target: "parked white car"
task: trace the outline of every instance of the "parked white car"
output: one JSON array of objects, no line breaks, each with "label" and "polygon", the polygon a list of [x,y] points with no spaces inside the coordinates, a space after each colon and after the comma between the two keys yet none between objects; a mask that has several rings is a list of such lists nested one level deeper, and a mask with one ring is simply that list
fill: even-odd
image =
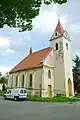
[{"label": "parked white car", "polygon": [[16,100],[25,99],[27,98],[27,89],[23,88],[15,88],[11,89],[7,89],[7,91],[4,95],[4,99],[12,99],[16,101]]}]

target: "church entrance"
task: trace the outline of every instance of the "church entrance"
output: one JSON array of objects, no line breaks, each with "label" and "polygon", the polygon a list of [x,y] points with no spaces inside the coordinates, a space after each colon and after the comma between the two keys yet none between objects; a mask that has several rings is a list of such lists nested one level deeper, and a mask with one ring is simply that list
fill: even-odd
[{"label": "church entrance", "polygon": [[48,85],[48,97],[51,97],[52,95],[52,86],[50,85]]},{"label": "church entrance", "polygon": [[72,86],[71,79],[68,79],[68,96],[72,96]]}]

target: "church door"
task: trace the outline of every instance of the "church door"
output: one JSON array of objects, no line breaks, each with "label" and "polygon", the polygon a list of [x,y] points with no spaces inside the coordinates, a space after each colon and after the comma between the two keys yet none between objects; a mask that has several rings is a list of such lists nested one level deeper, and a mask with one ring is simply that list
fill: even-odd
[{"label": "church door", "polygon": [[51,97],[52,95],[52,86],[50,85],[48,85],[48,97]]},{"label": "church door", "polygon": [[68,96],[72,96],[72,84],[70,79],[68,79]]}]

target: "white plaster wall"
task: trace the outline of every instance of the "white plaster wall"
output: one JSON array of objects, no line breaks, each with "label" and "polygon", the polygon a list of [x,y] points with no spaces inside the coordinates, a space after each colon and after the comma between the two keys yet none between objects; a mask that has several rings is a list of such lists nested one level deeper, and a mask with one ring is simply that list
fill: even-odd
[{"label": "white plaster wall", "polygon": [[[64,60],[65,70],[65,74],[66,88],[66,94],[68,97],[68,80],[70,77],[72,84],[72,91],[74,97],[74,90],[73,79],[72,66],[72,57],[71,50],[70,41],[66,40],[68,39],[63,38],[64,50]],[[66,43],[68,43],[68,51],[66,48]]]},{"label": "white plaster wall", "polygon": [[[69,41],[63,37],[59,37],[61,38],[58,38],[50,42],[51,46],[51,49],[53,46],[54,51],[54,55],[55,69],[55,89],[61,89],[61,90],[66,92],[66,96],[68,96],[68,79],[70,78],[72,82],[72,88],[73,94],[74,96],[74,91],[73,80],[72,69],[72,65],[71,52],[70,41]],[[58,49],[56,52],[55,48],[55,44],[58,43],[59,47],[59,50]],[[61,49],[64,51],[62,51],[63,53],[63,57],[60,57],[59,51]],[[66,48],[66,43],[68,43],[68,51]],[[62,43],[62,47],[60,48],[60,43]]]},{"label": "white plaster wall", "polygon": [[13,79],[13,83],[12,87],[15,87],[16,77],[17,75],[18,77],[18,83],[17,87],[22,87],[22,75],[24,75],[24,87],[29,88],[30,88],[29,83],[29,77],[31,73],[32,75],[32,79],[33,83],[32,84],[33,86],[32,87],[34,91],[33,90],[31,94],[33,95],[38,94],[39,96],[40,92],[39,94],[40,90],[38,89],[40,89],[40,85],[42,82],[42,68],[40,68],[38,69],[28,70],[14,73],[11,73],[9,76],[8,87],[11,87],[12,81],[12,77]]},{"label": "white plaster wall", "polygon": [[54,82],[55,87],[54,88],[55,94],[65,94],[65,76],[64,65],[63,60],[58,60],[57,62],[56,60],[55,71],[55,84]]},{"label": "white plaster wall", "polygon": [[[59,54],[61,52],[59,50],[61,49],[62,51],[63,47],[63,40],[61,36],[60,38],[58,38],[54,40],[50,41],[51,46],[50,44],[51,48],[53,48],[54,52],[54,61],[55,65],[53,66],[55,66],[54,75],[55,78],[54,87],[55,94],[65,94],[65,74],[64,61],[64,56]],[[56,43],[58,43],[58,50],[56,50]],[[61,42],[62,46],[60,48],[60,44]]]},{"label": "white plaster wall", "polygon": [[13,78],[12,74],[9,75],[8,83],[8,87],[11,87],[12,86]]},{"label": "white plaster wall", "polygon": [[44,65],[51,66],[49,67],[54,67],[54,60],[53,49],[51,51],[46,58],[43,64]]},{"label": "white plaster wall", "polygon": [[[48,85],[51,85],[52,87],[52,96],[54,96],[54,90],[53,92],[54,86],[54,68],[47,67],[43,67],[42,78],[42,90],[43,88],[42,93],[43,98],[44,97],[48,97]],[[51,72],[51,79],[48,78],[48,70],[52,71]]]}]

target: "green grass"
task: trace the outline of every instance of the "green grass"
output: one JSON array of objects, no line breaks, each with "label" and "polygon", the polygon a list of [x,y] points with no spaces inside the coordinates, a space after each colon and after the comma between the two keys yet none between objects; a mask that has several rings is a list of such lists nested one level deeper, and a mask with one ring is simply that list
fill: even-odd
[{"label": "green grass", "polygon": [[2,91],[0,91],[0,96],[3,96],[4,94],[4,92]]},{"label": "green grass", "polygon": [[80,98],[80,95],[76,95],[75,98]]},{"label": "green grass", "polygon": [[30,101],[35,101],[48,102],[76,102],[80,101],[80,99],[74,98],[61,97],[57,97],[47,98],[35,97],[28,97],[27,100]]}]

